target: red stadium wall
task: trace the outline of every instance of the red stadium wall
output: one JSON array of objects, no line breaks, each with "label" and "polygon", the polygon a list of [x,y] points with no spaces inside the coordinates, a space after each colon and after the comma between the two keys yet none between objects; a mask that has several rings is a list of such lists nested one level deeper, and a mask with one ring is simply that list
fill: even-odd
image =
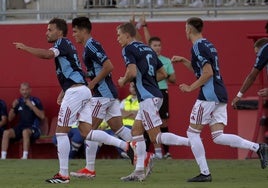
[{"label": "red stadium wall", "polygon": [[[18,87],[21,82],[26,81],[31,83],[33,89],[32,94],[41,98],[47,115],[49,119],[57,115],[58,107],[56,104],[56,99],[60,89],[55,74],[55,69],[53,60],[41,60],[31,55],[15,49],[13,42],[22,42],[33,47],[49,48],[50,44],[47,43],[45,35],[47,24],[8,24],[6,25],[0,25],[1,47],[1,52],[0,73],[1,77],[0,92],[0,98],[4,99],[10,108],[13,99],[18,96]],[[215,45],[218,50],[220,61],[221,72],[228,90],[229,98],[229,102],[235,96],[243,80],[252,67],[255,61],[255,55],[253,49],[253,41],[247,38],[247,34],[264,33],[264,27],[266,20],[261,21],[205,21],[204,37],[206,37]],[[151,22],[148,24],[152,35],[157,35],[162,38],[163,48],[163,54],[169,57],[175,55],[181,55],[189,58],[191,43],[185,39],[185,22],[172,22]],[[181,93],[175,85],[170,85],[170,118],[169,123],[170,131],[180,135],[185,136],[188,125],[188,121],[190,112],[197,95],[197,91],[192,93]],[[121,55],[121,49],[116,40],[116,26],[120,23],[93,23],[93,29],[92,33],[93,37],[102,43],[115,67],[113,74],[114,81],[117,83],[118,78],[123,75],[125,69]],[[227,159],[237,158],[238,154],[238,150],[224,146],[218,146],[213,143],[210,134],[208,126],[202,134],[202,138],[205,144],[206,152],[208,158],[223,158]],[[176,64],[175,67],[177,78],[177,83],[190,83],[195,79],[192,73],[187,70],[181,64]],[[229,120],[225,132],[237,134],[238,130],[238,116],[238,111],[232,109],[230,103],[228,109]],[[194,158],[189,148],[183,147],[171,147],[171,153],[176,158]],[[261,87],[258,79],[253,86],[247,93],[246,96],[256,96],[256,91]],[[124,97],[128,92],[127,87],[120,90],[120,99]],[[75,44],[81,56],[82,47]],[[68,36],[72,41],[71,27]],[[254,124],[249,126],[256,126]]]}]

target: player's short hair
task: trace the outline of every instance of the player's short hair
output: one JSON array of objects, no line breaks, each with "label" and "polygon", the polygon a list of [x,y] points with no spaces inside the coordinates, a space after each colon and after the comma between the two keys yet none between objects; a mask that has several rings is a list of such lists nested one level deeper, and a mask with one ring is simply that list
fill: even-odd
[{"label": "player's short hair", "polygon": [[61,31],[62,31],[64,37],[66,37],[68,32],[68,28],[67,23],[64,19],[56,18],[52,18],[49,22],[49,24],[55,24],[58,30],[59,29]]},{"label": "player's short hair", "polygon": [[191,17],[187,19],[186,23],[189,25],[190,25],[195,28],[197,32],[201,33],[203,29],[203,26],[204,24],[202,19],[198,17]]},{"label": "player's short hair", "polygon": [[154,36],[152,38],[151,36],[148,42],[148,43],[150,46],[153,41],[161,42],[161,41],[160,37]]},{"label": "player's short hair", "polygon": [[266,37],[262,38],[261,38],[256,41],[254,45],[254,48],[260,48],[266,44],[268,43],[268,38]]},{"label": "player's short hair", "polygon": [[135,37],[136,35],[136,29],[134,25],[132,23],[128,22],[126,23],[120,24],[117,28],[117,30],[121,30],[122,33],[129,33],[131,37]]},{"label": "player's short hair", "polygon": [[73,28],[76,27],[79,29],[84,29],[88,30],[89,34],[90,33],[92,29],[92,25],[90,20],[89,19],[89,18],[81,16],[81,17],[74,18],[72,21],[72,26]]}]

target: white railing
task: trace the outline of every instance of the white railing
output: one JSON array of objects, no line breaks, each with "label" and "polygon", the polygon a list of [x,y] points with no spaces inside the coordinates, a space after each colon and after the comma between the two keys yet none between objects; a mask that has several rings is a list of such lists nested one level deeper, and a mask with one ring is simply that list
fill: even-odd
[{"label": "white railing", "polygon": [[52,17],[61,17],[68,20],[78,15],[86,15],[93,19],[128,19],[133,12],[140,14],[144,13],[150,17],[161,17],[191,15],[199,15],[215,17],[227,14],[238,14],[257,15],[259,14],[268,16],[268,5],[263,5],[266,0],[255,0],[255,6],[244,6],[244,3],[248,0],[237,0],[237,5],[228,7],[222,5],[228,2],[231,0],[221,0],[222,6],[217,6],[217,0],[205,0],[205,6],[201,8],[195,7],[189,7],[191,0],[183,0],[181,6],[175,6],[171,3],[175,0],[164,0],[164,5],[160,8],[155,8],[157,4],[157,0],[150,0],[146,7],[142,8],[137,8],[136,6],[140,0],[129,0],[128,8],[123,7],[118,9],[116,6],[122,0],[32,0],[27,4],[23,4],[25,0],[0,0],[1,9],[0,12],[0,21],[3,21],[29,19],[38,21],[50,19]]}]

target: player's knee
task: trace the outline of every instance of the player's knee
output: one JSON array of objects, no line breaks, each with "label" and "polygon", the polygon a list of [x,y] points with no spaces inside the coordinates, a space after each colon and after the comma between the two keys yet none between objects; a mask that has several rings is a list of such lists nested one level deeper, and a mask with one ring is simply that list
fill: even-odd
[{"label": "player's knee", "polygon": [[190,139],[197,136],[199,137],[201,132],[202,131],[193,128],[189,126],[187,132],[187,137]]},{"label": "player's knee", "polygon": [[222,144],[222,140],[221,142],[222,139],[221,138],[223,134],[223,132],[221,129],[220,131],[216,131],[212,132],[212,138],[214,143],[218,144]]}]

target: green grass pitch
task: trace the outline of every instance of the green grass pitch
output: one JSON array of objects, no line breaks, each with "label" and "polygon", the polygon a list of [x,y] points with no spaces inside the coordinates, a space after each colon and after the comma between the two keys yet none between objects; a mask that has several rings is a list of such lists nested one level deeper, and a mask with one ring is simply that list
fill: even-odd
[{"label": "green grass pitch", "polygon": [[[194,160],[155,160],[154,163],[153,173],[143,182],[121,182],[120,177],[128,175],[133,169],[128,160],[123,160],[119,159],[115,160],[104,160],[98,159],[96,162],[96,170],[97,176],[92,180],[72,178],[69,184],[50,184],[43,181],[58,172],[58,160],[19,160],[11,159],[9,160],[0,160],[0,188],[52,188],[50,187],[79,188],[262,188],[268,186],[268,169],[261,169],[259,160],[255,159],[243,160],[207,160],[212,174],[213,181],[208,183],[186,183],[187,179],[199,174],[198,168]],[[75,171],[85,165],[85,160],[81,159],[77,160],[70,160],[70,171]]]}]

